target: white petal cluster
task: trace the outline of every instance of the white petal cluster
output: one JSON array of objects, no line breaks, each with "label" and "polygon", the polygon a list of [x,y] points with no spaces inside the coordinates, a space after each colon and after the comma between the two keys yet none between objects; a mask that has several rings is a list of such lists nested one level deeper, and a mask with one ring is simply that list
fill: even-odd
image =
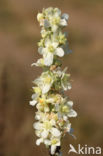
[{"label": "white petal cluster", "polygon": [[65,96],[64,91],[71,89],[71,85],[70,74],[66,73],[67,69],[61,70],[61,62],[58,57],[63,57],[65,53],[65,48],[67,45],[67,40],[66,33],[63,33],[62,30],[66,25],[67,27],[67,22],[69,17],[67,13],[62,15],[60,10],[57,8],[50,8],[52,7],[45,9],[44,8],[42,13],[38,13],[37,18],[40,24],[41,28],[41,34],[42,38],[38,44],[38,51],[41,56],[42,54],[42,58],[38,59],[37,62],[32,64],[32,65],[39,66],[43,68],[43,71],[40,76],[33,81],[34,85],[33,90],[32,100],[30,101],[30,105],[35,106],[36,106],[37,110],[35,117],[36,121],[33,125],[36,135],[38,138],[36,142],[37,145],[40,145],[40,143],[45,143],[46,147],[50,147],[51,151],[51,155],[54,155],[58,146],[61,146],[61,140],[65,135],[68,131],[69,133],[71,129],[71,124],[69,118],[78,116],[77,115],[77,114],[73,109],[73,102],[68,98],[70,97]]},{"label": "white petal cluster", "polygon": [[[38,22],[39,21],[41,27],[41,34],[42,38],[38,44],[39,48],[38,49],[39,53],[43,56],[42,61],[40,59],[39,62],[36,64],[39,66],[43,65],[41,66],[51,66],[54,62],[55,59],[59,57],[63,57],[65,53],[70,53],[69,52],[67,40],[66,33],[63,33],[62,30],[66,25],[67,27],[67,22],[69,17],[68,14],[64,14],[62,15],[60,10],[57,8],[46,8],[48,9],[43,9],[43,11],[42,13],[38,13],[37,18]],[[41,61],[42,63],[40,63]],[[66,49],[66,52],[65,51]]]}]

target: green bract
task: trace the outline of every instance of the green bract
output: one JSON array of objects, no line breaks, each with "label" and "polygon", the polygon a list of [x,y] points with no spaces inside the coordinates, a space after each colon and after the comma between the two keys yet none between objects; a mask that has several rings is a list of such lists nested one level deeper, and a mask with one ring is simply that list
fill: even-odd
[{"label": "green bract", "polygon": [[[67,27],[67,22],[69,17],[68,14],[61,14],[61,12],[58,8],[54,8],[50,7],[51,8],[43,9],[42,13],[38,13],[37,18],[38,22],[40,23],[41,29],[41,34],[42,38],[38,43],[38,51],[39,53],[42,57],[36,61],[38,62],[31,64],[37,66],[44,68],[43,69],[43,71],[39,77],[33,81],[34,85],[33,90],[32,100],[30,101],[30,105],[35,106],[36,104],[37,111],[35,117],[37,121],[37,122],[33,124],[35,131],[36,136],[40,138],[36,141],[37,146],[41,144],[39,143],[43,143],[47,146],[45,147],[50,147],[50,151],[51,155],[55,155],[57,147],[62,145],[61,144],[61,140],[65,135],[68,131],[69,133],[71,129],[71,124],[69,120],[69,118],[78,116],[77,115],[77,114],[73,109],[73,102],[68,98],[70,97],[65,96],[64,91],[71,89],[70,74],[66,73],[67,69],[61,70],[61,61],[58,59],[68,53],[69,53],[68,44],[67,40],[66,33],[63,33],[62,30],[66,25]],[[58,151],[57,155],[59,155]]]}]

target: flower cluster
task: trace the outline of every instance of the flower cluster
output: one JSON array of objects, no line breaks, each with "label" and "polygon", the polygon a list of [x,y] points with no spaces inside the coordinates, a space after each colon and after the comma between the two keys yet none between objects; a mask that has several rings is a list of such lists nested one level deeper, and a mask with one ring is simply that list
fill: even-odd
[{"label": "flower cluster", "polygon": [[32,101],[30,101],[30,105],[35,106],[36,104],[37,111],[35,117],[36,121],[33,125],[36,134],[39,138],[36,142],[37,145],[40,145],[40,143],[44,143],[47,147],[50,147],[50,151],[51,155],[52,155],[56,154],[56,150],[58,146],[61,146],[61,140],[65,135],[66,133],[71,131],[71,124],[69,120],[69,118],[78,116],[77,115],[77,114],[73,109],[73,102],[68,98],[70,97],[65,96],[64,91],[71,89],[70,74],[66,74],[67,68],[61,71],[61,62],[58,57],[63,57],[65,53],[67,53],[70,51],[66,49],[68,47],[67,36],[66,38],[66,33],[63,33],[62,30],[66,25],[67,27],[67,22],[69,17],[68,14],[61,14],[61,11],[57,8],[53,8],[49,7],[51,8],[43,9],[42,13],[38,13],[37,18],[40,24],[41,28],[41,34],[42,38],[38,44],[38,51],[42,56],[43,57],[36,61],[38,62],[31,64],[34,65],[39,66],[43,68],[43,71],[39,77],[33,81],[34,85],[33,90]]}]

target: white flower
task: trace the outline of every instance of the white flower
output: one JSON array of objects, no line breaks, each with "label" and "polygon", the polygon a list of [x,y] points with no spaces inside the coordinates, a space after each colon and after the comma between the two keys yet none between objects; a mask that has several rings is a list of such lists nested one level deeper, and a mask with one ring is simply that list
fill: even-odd
[{"label": "white flower", "polygon": [[[66,26],[67,24],[67,19],[66,21],[67,18],[68,17],[63,15],[61,19],[61,11],[59,9],[55,9],[53,14],[49,14],[48,16],[49,20],[48,21],[50,24],[51,28],[53,32],[56,32],[59,27],[62,26]],[[65,17],[66,17],[66,18],[65,19]]]},{"label": "white flower", "polygon": [[37,106],[36,106],[38,110],[46,112],[49,112],[50,110],[48,105],[46,99],[45,95],[41,95],[43,96],[39,98]]},{"label": "white flower", "polygon": [[58,42],[52,42],[51,40],[47,39],[45,42],[45,48],[42,48],[42,52],[44,60],[44,63],[46,66],[50,66],[53,62],[54,55],[56,55],[60,57],[63,57],[64,56],[64,52],[62,48],[58,47]]},{"label": "white flower", "polygon": [[58,28],[60,24],[61,19],[60,15],[61,17],[61,11],[57,8],[53,9],[51,9],[51,13],[50,11],[48,15],[47,13],[48,21],[50,24],[50,26],[53,32],[57,32],[56,31]]},{"label": "white flower", "polygon": [[51,154],[54,155],[57,147],[58,146],[62,145],[61,144],[60,139],[62,138],[58,137],[52,137],[52,139],[51,137],[49,141],[49,139],[45,139],[44,142],[45,145],[50,146],[51,146]]},{"label": "white flower", "polygon": [[[54,123],[50,120],[49,122],[49,120],[45,120],[43,123],[39,122],[34,123],[33,126],[35,130],[36,128],[36,135],[40,137],[41,139],[42,137],[42,141],[43,141],[48,138],[49,135],[52,135],[52,137],[60,137],[61,136],[61,132],[56,128],[52,127],[56,124]],[[39,143],[41,143],[40,141]]]},{"label": "white flower", "polygon": [[57,80],[58,78],[59,84],[59,85],[57,83],[58,82],[55,82],[56,84],[56,88],[57,86],[58,85],[58,88],[63,88],[61,89],[66,90],[71,89],[70,76],[70,74],[65,73],[67,69],[66,67],[62,72],[61,69],[58,67],[57,69],[53,71],[53,72],[55,76]]},{"label": "white flower", "polygon": [[51,154],[54,155],[56,150],[57,146],[60,146],[61,145],[60,140],[60,138],[53,138],[51,141]]},{"label": "white flower", "polygon": [[34,83],[38,85],[41,89],[43,94],[47,93],[50,89],[53,83],[53,79],[51,75],[47,72],[43,72],[41,76],[34,81]]},{"label": "white flower", "polygon": [[[73,110],[72,105],[73,107],[73,102],[71,101],[66,101],[66,99],[64,99],[60,105],[55,105],[54,111],[55,110],[57,112],[59,120],[69,121],[68,120],[68,118],[71,117],[76,117],[77,115],[76,111]],[[58,124],[61,125],[61,123]]]}]

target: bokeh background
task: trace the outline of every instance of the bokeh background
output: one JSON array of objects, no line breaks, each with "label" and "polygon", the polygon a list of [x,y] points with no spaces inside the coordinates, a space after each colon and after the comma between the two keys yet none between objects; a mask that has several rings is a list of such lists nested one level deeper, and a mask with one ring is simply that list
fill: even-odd
[{"label": "bokeh background", "polygon": [[32,125],[34,121],[35,109],[28,105],[31,98],[32,91],[31,89],[32,85],[32,81],[41,73],[41,69],[29,66],[34,62],[40,57],[37,52],[37,43],[40,39],[40,28],[36,18],[37,13],[44,8],[52,6],[53,7],[58,7],[64,12],[69,13],[70,17],[67,29],[65,30],[69,32],[69,43],[71,50],[72,48],[73,53],[63,58],[63,66],[68,66],[69,70],[67,70],[71,73],[73,82],[72,85],[73,87],[71,91],[66,94],[71,97],[74,102],[74,108],[78,113],[78,117],[71,120],[74,129],[74,133],[78,139],[74,140],[71,136],[68,135],[64,138],[62,148],[63,156],[68,156],[69,145],[70,143],[76,147],[79,143],[84,146],[86,144],[89,146],[99,146],[103,147],[103,0],[29,0],[17,0],[19,1],[11,0],[0,0],[0,156],[48,156],[48,152],[44,145],[36,146],[35,143],[36,137]]}]

